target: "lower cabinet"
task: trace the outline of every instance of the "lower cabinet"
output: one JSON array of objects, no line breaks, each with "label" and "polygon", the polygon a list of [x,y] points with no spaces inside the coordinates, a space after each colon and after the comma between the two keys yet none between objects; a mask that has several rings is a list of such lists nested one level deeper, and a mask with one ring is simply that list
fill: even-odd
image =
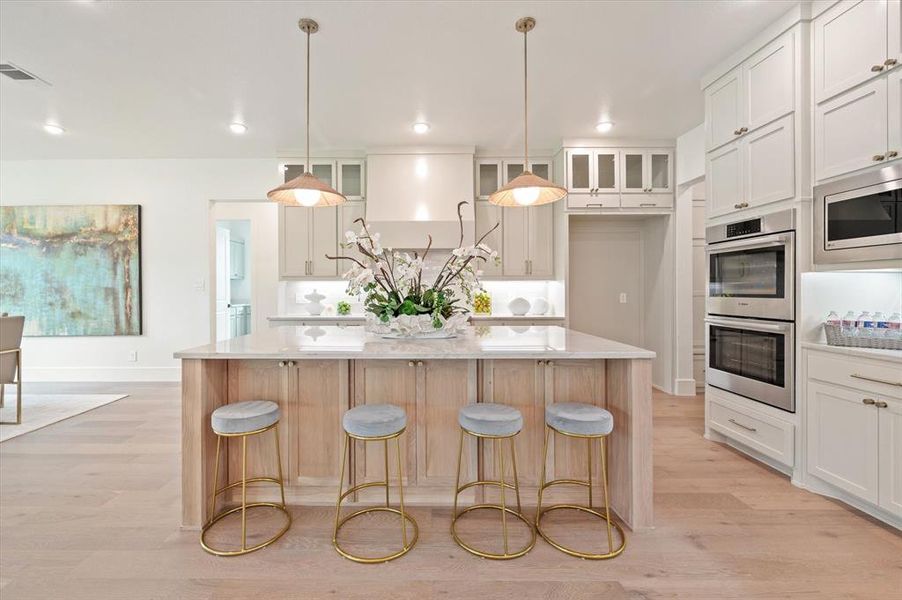
[{"label": "lower cabinet", "polygon": [[809,352],[806,403],[807,470],[808,474],[850,495],[902,518],[902,394],[897,389],[900,371],[894,364],[817,352]]}]

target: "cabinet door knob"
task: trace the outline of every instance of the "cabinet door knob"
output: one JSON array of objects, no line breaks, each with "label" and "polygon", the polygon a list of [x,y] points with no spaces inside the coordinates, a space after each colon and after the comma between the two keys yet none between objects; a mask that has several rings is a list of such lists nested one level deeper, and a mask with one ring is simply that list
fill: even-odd
[{"label": "cabinet door knob", "polygon": [[866,398],[862,400],[862,403],[866,405],[874,405],[876,401],[870,398]]},{"label": "cabinet door knob", "polygon": [[873,161],[877,162],[885,160],[886,156],[882,154],[877,154],[872,157]]},{"label": "cabinet door knob", "polygon": [[744,133],[748,132],[748,127],[747,127],[744,126],[739,129],[740,133]]},{"label": "cabinet door knob", "polygon": [[734,135],[740,135],[742,134],[742,130],[741,129],[737,129],[733,131]]},{"label": "cabinet door knob", "polygon": [[736,203],[735,205],[734,203],[734,208],[737,209],[741,209],[742,207],[740,203]]},{"label": "cabinet door knob", "polygon": [[545,361],[543,360],[538,360],[537,363],[539,365],[544,365],[545,363]]},{"label": "cabinet door knob", "polygon": [[296,366],[296,362],[292,360],[293,361],[288,361],[288,366],[292,367]]},{"label": "cabinet door knob", "polygon": [[546,365],[549,366],[554,366],[554,362],[549,360],[550,361],[546,361]]},{"label": "cabinet door knob", "polygon": [[897,63],[897,59],[893,58],[888,58],[884,63],[885,66],[890,67],[895,66]]},{"label": "cabinet door knob", "polygon": [[870,70],[873,72],[880,72],[884,70],[884,65],[873,65]]},{"label": "cabinet door knob", "polygon": [[409,361],[408,364],[409,367],[413,367],[416,366],[416,365],[415,361]]},{"label": "cabinet door knob", "polygon": [[898,152],[894,150],[887,152],[887,158],[894,158],[898,156]]},{"label": "cabinet door knob", "polygon": [[280,367],[284,367],[286,366],[286,362],[284,361],[279,361],[278,366]]},{"label": "cabinet door knob", "polygon": [[877,401],[874,405],[878,408],[887,408],[888,406],[888,404],[884,401]]}]

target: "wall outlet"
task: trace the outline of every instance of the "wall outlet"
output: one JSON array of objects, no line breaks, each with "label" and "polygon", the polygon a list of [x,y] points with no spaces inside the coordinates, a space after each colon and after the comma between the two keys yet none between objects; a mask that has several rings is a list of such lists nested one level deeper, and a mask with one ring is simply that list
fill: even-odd
[{"label": "wall outlet", "polygon": [[619,296],[619,302],[622,304],[626,304],[627,302],[627,294],[625,293],[620,293]]},{"label": "wall outlet", "polygon": [[128,361],[131,362],[136,362],[137,360],[137,352],[135,351],[130,351],[128,357]]}]

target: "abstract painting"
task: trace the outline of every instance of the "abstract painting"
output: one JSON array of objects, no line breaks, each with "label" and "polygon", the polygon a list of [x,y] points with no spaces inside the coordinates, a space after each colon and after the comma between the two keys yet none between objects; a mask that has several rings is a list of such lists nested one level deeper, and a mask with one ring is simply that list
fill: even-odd
[{"label": "abstract painting", "polygon": [[0,206],[0,312],[25,316],[25,336],[90,336],[141,335],[140,205],[73,205],[69,206]]}]

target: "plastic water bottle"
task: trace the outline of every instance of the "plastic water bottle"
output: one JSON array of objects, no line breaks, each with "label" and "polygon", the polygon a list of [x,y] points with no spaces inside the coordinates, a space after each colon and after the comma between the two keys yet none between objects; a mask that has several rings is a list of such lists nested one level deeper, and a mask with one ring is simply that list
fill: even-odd
[{"label": "plastic water bottle", "polygon": [[873,335],[876,337],[883,337],[886,333],[887,328],[888,324],[886,319],[881,311],[876,311],[873,316],[874,328]]},{"label": "plastic water bottle", "polygon": [[902,315],[898,312],[894,312],[887,321],[887,336],[902,340]]},{"label": "plastic water bottle", "polygon": [[833,326],[841,326],[841,319],[835,311],[830,311],[825,320],[826,324]]},{"label": "plastic water bottle", "polygon": [[847,335],[852,335],[855,333],[856,325],[856,321],[854,313],[850,309],[842,319],[841,324],[842,332]]},{"label": "plastic water bottle", "polygon": [[874,323],[873,319],[868,311],[864,311],[857,317],[856,322],[857,332],[859,336],[870,336],[873,332]]}]

